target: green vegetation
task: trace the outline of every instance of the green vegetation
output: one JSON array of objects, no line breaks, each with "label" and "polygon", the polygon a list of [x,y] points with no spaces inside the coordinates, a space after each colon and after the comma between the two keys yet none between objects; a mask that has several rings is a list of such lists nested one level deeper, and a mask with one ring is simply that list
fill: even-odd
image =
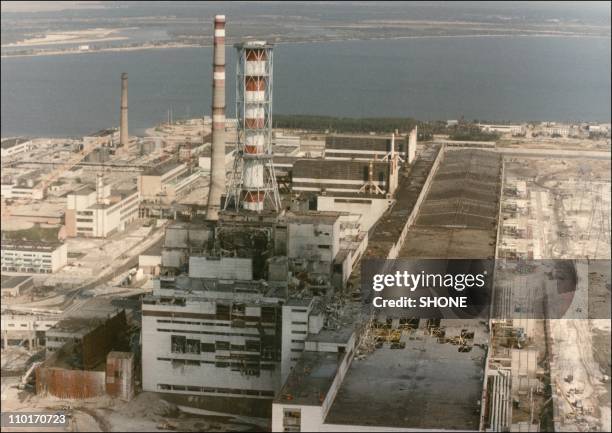
[{"label": "green vegetation", "polygon": [[471,124],[461,124],[454,126],[450,128],[449,135],[449,140],[466,141],[495,141],[500,138],[500,134],[493,132],[487,132],[481,131],[477,125]]},{"label": "green vegetation", "polygon": [[60,227],[41,227],[38,223],[29,229],[10,231],[2,231],[2,241],[28,241],[51,242],[57,242],[58,238],[58,234]]},{"label": "green vegetation", "polygon": [[274,115],[273,128],[298,129],[322,133],[376,133],[380,134],[391,133],[397,129],[400,133],[405,134],[411,131],[414,126],[418,126],[418,140],[422,141],[431,140],[434,134],[448,134],[451,140],[472,141],[496,141],[500,136],[495,133],[482,132],[475,122],[469,123],[462,120],[456,125],[448,127],[445,121],[420,121],[412,118],[392,117],[366,118],[355,118],[306,115]]},{"label": "green vegetation", "polygon": [[389,133],[393,132],[397,129],[403,133],[409,132],[416,125],[421,123],[414,119],[408,118],[393,118],[389,117],[373,118],[352,118],[325,116],[303,115],[274,115],[274,128],[302,129],[311,131],[345,133],[351,132],[358,133],[367,133],[371,132],[380,133]]}]

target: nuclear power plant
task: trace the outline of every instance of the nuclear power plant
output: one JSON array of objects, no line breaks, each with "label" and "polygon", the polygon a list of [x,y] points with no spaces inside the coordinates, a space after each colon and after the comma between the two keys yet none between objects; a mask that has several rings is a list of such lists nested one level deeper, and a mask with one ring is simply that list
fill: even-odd
[{"label": "nuclear power plant", "polygon": [[[141,114],[138,74],[132,72],[132,137],[128,129],[128,74],[115,69],[108,83],[115,124],[74,140],[9,138],[2,140],[2,288],[3,408],[27,413],[45,409],[70,414],[69,430],[86,428],[191,431],[532,431],[594,429],[607,378],[598,374],[588,345],[588,364],[574,352],[580,340],[590,341],[590,329],[561,320],[553,323],[535,315],[536,305],[549,312],[549,296],[560,295],[574,315],[601,306],[609,293],[608,265],[610,241],[609,151],[600,150],[606,144],[589,137],[587,150],[566,149],[572,138],[540,137],[532,125],[469,125],[464,121],[420,121],[394,118],[324,121],[318,126],[289,122],[282,127],[273,102],[293,97],[284,86],[293,47],[279,44],[278,34],[246,26],[243,17],[207,14],[198,47],[182,47],[213,68],[197,78],[200,88],[211,88],[213,95],[197,96],[201,112],[181,116],[175,99],[168,98],[167,117],[143,132],[137,122]],[[416,268],[437,260],[449,268],[457,258],[495,264],[481,316],[426,317],[403,308],[400,316],[374,305],[370,273],[391,275],[400,262]],[[557,275],[591,291],[585,301],[555,281]],[[534,261],[563,258],[564,268],[546,263],[545,273],[536,274]],[[508,135],[485,141],[479,134],[494,129]]]}]

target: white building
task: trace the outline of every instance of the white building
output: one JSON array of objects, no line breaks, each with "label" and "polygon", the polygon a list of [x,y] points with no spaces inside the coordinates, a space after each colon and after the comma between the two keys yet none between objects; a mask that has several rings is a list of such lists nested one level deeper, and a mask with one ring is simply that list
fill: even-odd
[{"label": "white building", "polygon": [[9,138],[1,141],[1,157],[7,157],[19,154],[29,150],[32,148],[32,140],[27,139],[23,138]]},{"label": "white building", "polygon": [[549,136],[557,136],[566,137],[569,135],[571,127],[567,124],[558,124],[554,122],[546,122],[538,126],[534,132],[537,132]]},{"label": "white building", "polygon": [[5,350],[9,345],[14,344],[20,345],[23,340],[28,340],[30,349],[36,346],[45,340],[46,331],[55,325],[59,320],[59,315],[9,314],[2,313],[0,324],[0,329],[2,333],[2,346]]},{"label": "white building", "polygon": [[42,200],[44,197],[44,189],[35,187],[33,182],[27,183],[13,183],[13,181],[5,182],[3,181],[1,185],[1,196],[6,199],[27,199]]},{"label": "white building", "polygon": [[494,124],[479,124],[481,131],[486,132],[493,132],[508,135],[521,135],[526,133],[526,124],[510,124],[506,125]]},{"label": "white building", "polygon": [[95,237],[105,237],[117,231],[123,231],[128,223],[138,218],[139,196],[136,188],[128,190],[113,190],[110,185],[104,185],[100,177],[96,189],[89,186],[85,186],[67,196],[67,205],[65,217],[67,235],[72,237],[76,236]]},{"label": "white building", "polygon": [[142,306],[142,325],[143,359],[142,364],[143,390],[147,391],[190,395],[256,399],[271,399],[280,388],[281,380],[281,308],[279,304],[286,290],[271,288],[261,282],[179,278],[175,280],[155,280],[153,294],[144,298]]},{"label": "white building", "polygon": [[57,271],[67,264],[67,246],[63,243],[48,243],[28,241],[3,241],[1,246],[2,272],[41,273],[52,273]]}]

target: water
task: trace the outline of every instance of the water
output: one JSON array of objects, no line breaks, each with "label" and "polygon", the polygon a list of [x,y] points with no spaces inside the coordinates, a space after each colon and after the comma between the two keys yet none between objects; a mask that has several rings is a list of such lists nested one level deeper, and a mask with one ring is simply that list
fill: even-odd
[{"label": "water", "polygon": [[[359,41],[280,45],[276,47],[274,61],[274,112],[284,114],[311,114],[355,117],[408,116],[424,120],[466,118],[492,121],[553,120],[610,121],[610,38],[514,37],[465,37]],[[132,133],[143,133],[144,129],[166,119],[170,107],[176,118],[209,114],[211,101],[211,48],[186,48],[140,51],[13,58],[2,59],[1,80],[2,136],[22,135],[37,136],[80,136],[106,127],[119,125],[120,72],[129,73],[129,120]],[[234,52],[228,48],[227,112],[230,117],[234,112]]]}]

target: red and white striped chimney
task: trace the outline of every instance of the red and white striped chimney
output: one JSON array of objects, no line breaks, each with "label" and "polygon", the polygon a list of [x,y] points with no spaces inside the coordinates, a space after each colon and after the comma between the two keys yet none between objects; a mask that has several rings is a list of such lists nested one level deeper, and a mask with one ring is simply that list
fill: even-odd
[{"label": "red and white striped chimney", "polygon": [[212,220],[217,220],[221,204],[221,197],[225,187],[225,15],[216,15],[214,22],[213,76],[212,109],[212,138],[211,161],[211,174],[207,212],[207,219]]}]

